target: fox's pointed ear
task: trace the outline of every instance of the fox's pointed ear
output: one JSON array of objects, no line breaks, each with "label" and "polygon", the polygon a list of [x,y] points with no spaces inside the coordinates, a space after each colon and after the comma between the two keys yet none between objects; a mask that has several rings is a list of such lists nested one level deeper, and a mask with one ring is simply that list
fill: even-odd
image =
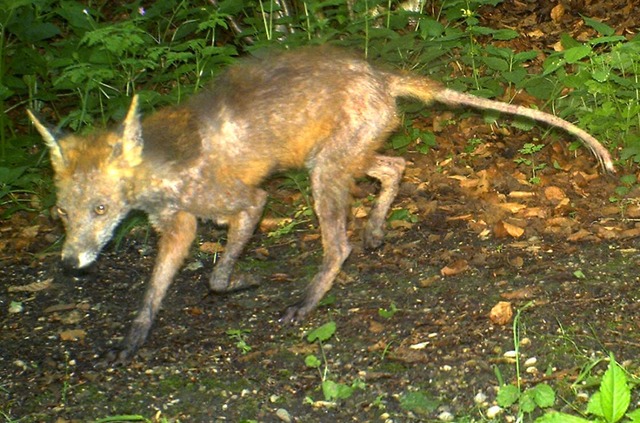
[{"label": "fox's pointed ear", "polygon": [[37,130],[41,135],[50,152],[53,166],[57,169],[61,169],[66,165],[63,154],[57,139],[52,130],[42,123],[35,113],[30,110],[26,110],[30,119]]},{"label": "fox's pointed ear", "polygon": [[142,160],[143,140],[141,123],[138,110],[139,96],[135,95],[132,100],[130,107],[122,126],[122,136],[120,140],[120,152],[121,156],[129,166],[137,166]]}]

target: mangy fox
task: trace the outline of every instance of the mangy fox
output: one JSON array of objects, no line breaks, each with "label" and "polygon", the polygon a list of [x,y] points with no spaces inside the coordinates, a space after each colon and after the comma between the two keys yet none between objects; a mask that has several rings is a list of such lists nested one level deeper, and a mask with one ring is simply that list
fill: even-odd
[{"label": "mangy fox", "polygon": [[267,194],[259,186],[271,173],[301,167],[309,169],[315,211],[320,225],[324,255],[320,270],[312,279],[301,302],[287,309],[282,320],[295,321],[307,315],[327,292],[351,250],[346,230],[350,188],[356,176],[368,175],[380,181],[380,192],[363,233],[364,246],[373,248],[382,244],[384,219],[397,192],[405,164],[404,159],[375,153],[398,123],[395,99],[402,96],[414,97],[425,103],[437,101],[453,105],[464,105],[522,115],[557,126],[582,139],[608,171],[614,172],[609,152],[587,133],[563,120],[540,111],[484,99],[446,89],[438,83],[418,75],[382,71],[344,52],[323,48],[308,48],[272,56],[265,60],[244,60],[226,70],[209,89],[180,106],[162,109],[141,121],[138,112],[138,97],[134,97],[127,116],[119,129],[82,137],[75,135],[59,136],[30,113],[33,122],[49,147],[57,185],[58,211],[67,229],[61,259],[67,267],[82,268],[92,263],[130,209],[143,209],[160,235],[157,260],[142,305],[120,350],[109,353],[108,360],[121,362],[130,358],[145,340],[170,283],[186,257],[196,234],[197,218],[209,219],[228,226],[228,241],[222,257],[210,277],[209,286],[215,292],[231,291],[253,283],[248,276],[234,271],[234,265],[261,217]]}]

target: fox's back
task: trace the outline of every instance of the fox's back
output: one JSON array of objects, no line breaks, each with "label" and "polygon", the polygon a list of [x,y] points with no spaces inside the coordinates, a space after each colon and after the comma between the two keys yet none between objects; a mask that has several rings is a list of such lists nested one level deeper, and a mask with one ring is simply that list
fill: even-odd
[{"label": "fox's back", "polygon": [[[395,126],[395,100],[388,92],[384,76],[364,61],[330,49],[303,49],[295,52],[279,54],[267,59],[247,60],[231,67],[214,81],[213,87],[194,97],[188,106],[199,121],[204,150],[240,163],[242,168],[265,168],[269,172],[292,167],[309,166],[318,151],[328,148],[337,148],[346,152],[346,142],[357,142],[355,133],[363,126],[374,125]],[[349,147],[358,149],[357,144]]]}]

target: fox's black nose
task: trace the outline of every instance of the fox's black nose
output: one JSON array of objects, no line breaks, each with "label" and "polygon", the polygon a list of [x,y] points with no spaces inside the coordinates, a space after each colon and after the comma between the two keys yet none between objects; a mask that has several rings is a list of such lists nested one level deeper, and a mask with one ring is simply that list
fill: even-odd
[{"label": "fox's black nose", "polygon": [[77,258],[71,257],[63,257],[61,261],[62,263],[62,267],[65,272],[71,272],[79,270],[79,261]]},{"label": "fox's black nose", "polygon": [[95,274],[94,266],[86,266],[82,268],[79,267],[80,264],[78,259],[68,257],[64,257],[61,262],[62,266],[62,272],[64,276],[74,278],[92,278]]}]

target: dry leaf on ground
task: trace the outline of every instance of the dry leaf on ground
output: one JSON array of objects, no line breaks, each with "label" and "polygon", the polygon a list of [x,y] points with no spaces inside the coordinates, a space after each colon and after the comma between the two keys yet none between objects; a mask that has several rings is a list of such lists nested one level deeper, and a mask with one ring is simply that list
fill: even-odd
[{"label": "dry leaf on ground", "polygon": [[510,302],[501,301],[494,306],[490,312],[489,317],[492,323],[499,325],[503,325],[508,324],[511,320],[513,313],[512,307]]}]

